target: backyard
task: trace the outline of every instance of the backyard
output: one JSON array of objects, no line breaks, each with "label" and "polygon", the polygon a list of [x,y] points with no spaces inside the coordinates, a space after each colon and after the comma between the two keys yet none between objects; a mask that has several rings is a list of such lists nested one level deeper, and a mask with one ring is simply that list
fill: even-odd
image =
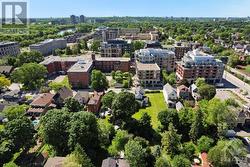
[{"label": "backyard", "polygon": [[157,118],[159,112],[167,108],[166,104],[164,100],[164,97],[162,92],[158,93],[146,93],[146,96],[149,97],[149,100],[151,104],[151,106],[144,109],[140,109],[138,113],[136,113],[133,117],[137,119],[140,119],[142,115],[142,113],[146,112],[147,113],[151,116],[151,123],[154,129],[157,129],[159,122]]}]

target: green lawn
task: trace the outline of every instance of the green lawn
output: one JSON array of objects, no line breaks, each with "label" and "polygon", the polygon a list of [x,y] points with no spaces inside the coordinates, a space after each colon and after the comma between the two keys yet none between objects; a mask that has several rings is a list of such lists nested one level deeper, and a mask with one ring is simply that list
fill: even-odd
[{"label": "green lawn", "polygon": [[136,119],[140,119],[142,114],[142,113],[147,112],[151,117],[151,123],[154,129],[158,128],[159,122],[157,118],[159,112],[167,108],[167,106],[164,99],[163,93],[150,93],[145,95],[148,97],[149,97],[149,101],[151,102],[151,106],[144,109],[140,109],[138,113],[134,114],[133,118],[134,117]]},{"label": "green lawn", "polygon": [[249,73],[250,73],[250,65],[248,65],[247,67],[246,65],[245,71]]}]

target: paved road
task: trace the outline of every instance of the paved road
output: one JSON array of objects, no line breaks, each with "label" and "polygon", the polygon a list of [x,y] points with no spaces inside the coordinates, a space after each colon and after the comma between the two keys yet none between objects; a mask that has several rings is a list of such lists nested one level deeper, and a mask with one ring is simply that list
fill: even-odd
[{"label": "paved road", "polygon": [[246,83],[242,81],[233,75],[226,71],[225,70],[223,78],[226,80],[225,83],[225,87],[231,89],[231,90],[250,104],[250,99],[247,98],[240,93],[240,90],[243,90],[244,92],[248,92],[248,95],[250,95],[250,85],[249,85]]}]

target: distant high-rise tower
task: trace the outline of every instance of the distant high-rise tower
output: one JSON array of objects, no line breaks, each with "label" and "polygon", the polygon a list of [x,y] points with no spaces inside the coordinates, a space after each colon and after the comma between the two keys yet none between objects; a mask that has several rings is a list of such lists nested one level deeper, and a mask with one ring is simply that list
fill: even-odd
[{"label": "distant high-rise tower", "polygon": [[80,23],[84,23],[85,21],[85,16],[84,15],[80,15]]},{"label": "distant high-rise tower", "polygon": [[71,15],[70,18],[71,25],[72,24],[76,24],[77,23],[76,16],[75,15]]}]

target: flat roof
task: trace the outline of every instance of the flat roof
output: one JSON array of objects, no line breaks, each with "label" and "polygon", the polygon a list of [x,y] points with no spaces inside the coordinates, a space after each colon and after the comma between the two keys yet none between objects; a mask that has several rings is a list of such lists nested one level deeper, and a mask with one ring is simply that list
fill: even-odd
[{"label": "flat roof", "polygon": [[148,71],[152,70],[157,71],[159,70],[160,72],[160,67],[155,63],[140,63],[138,61],[136,65],[138,70]]},{"label": "flat roof", "polygon": [[89,61],[91,60],[87,61],[81,60],[79,61],[70,68],[67,72],[88,72],[89,70],[93,65],[93,61]]},{"label": "flat roof", "polygon": [[76,62],[81,60],[85,60],[84,56],[80,56],[72,57],[74,56],[68,57],[52,56],[48,56],[50,57],[46,57],[45,60],[40,63],[40,64],[45,65],[47,65],[54,62],[61,62],[65,61],[72,62]]},{"label": "flat roof", "polygon": [[96,60],[99,61],[116,61],[125,62],[129,62],[130,60],[130,58],[118,57],[96,57]]}]

